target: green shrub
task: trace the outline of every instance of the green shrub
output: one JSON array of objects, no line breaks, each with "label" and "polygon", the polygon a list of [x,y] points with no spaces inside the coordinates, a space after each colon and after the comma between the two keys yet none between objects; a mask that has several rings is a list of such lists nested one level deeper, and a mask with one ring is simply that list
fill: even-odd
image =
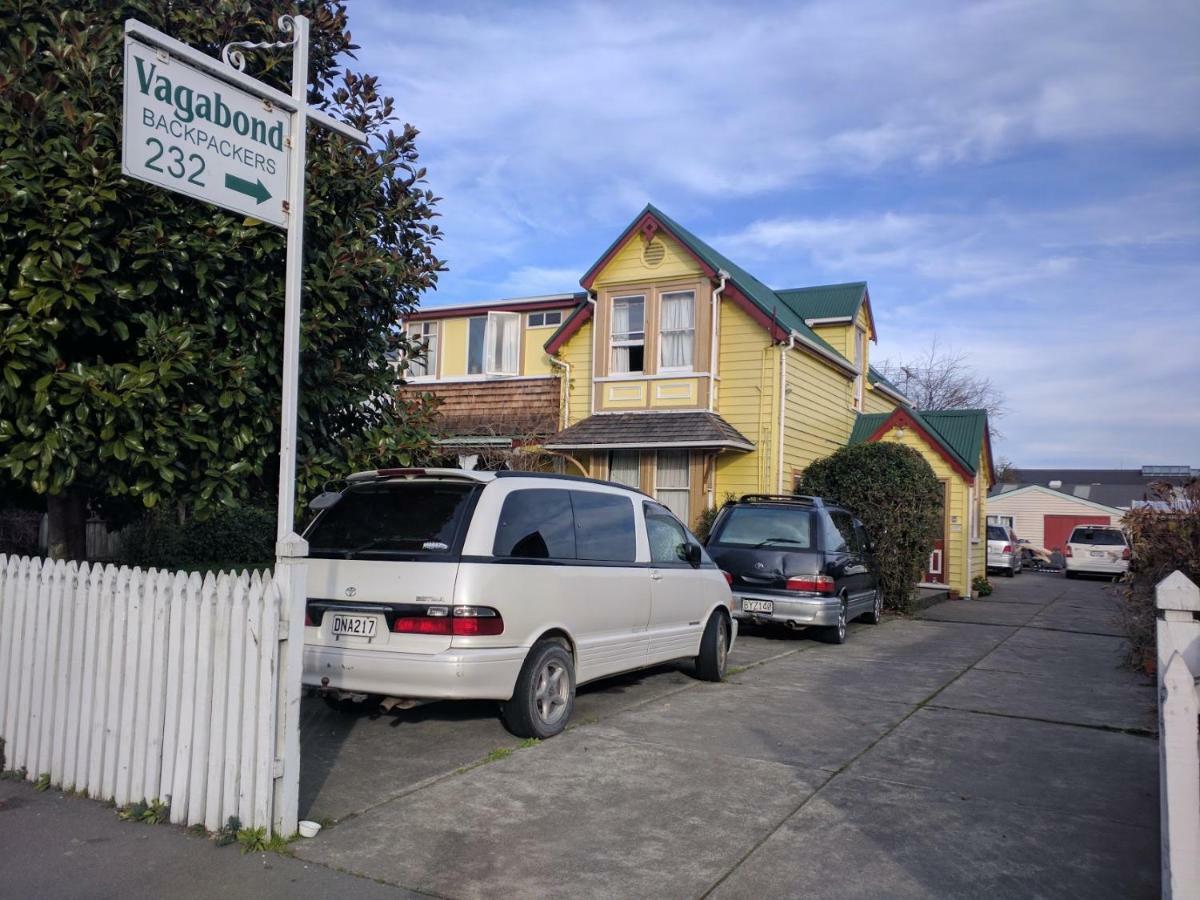
[{"label": "green shrub", "polygon": [[127,527],[122,531],[122,551],[126,562],[131,565],[172,569],[187,568],[200,563],[217,563],[233,565],[256,564],[273,558],[275,541],[275,513],[248,506],[224,507],[203,520],[192,519],[181,525],[175,517],[162,513],[153,513]]},{"label": "green shrub", "polygon": [[1128,663],[1138,669],[1147,668],[1156,658],[1156,625],[1155,586],[1177,569],[1195,583],[1200,584],[1200,479],[1191,479],[1186,485],[1177,489],[1166,483],[1153,485],[1150,490],[1151,499],[1163,502],[1161,508],[1143,507],[1130,510],[1121,522],[1131,545],[1131,561],[1125,580],[1120,619],[1131,644]]},{"label": "green shrub", "polygon": [[[704,510],[699,515],[696,520],[694,531],[695,536],[702,542],[706,541],[717,516],[723,506],[715,506]],[[731,502],[734,498],[733,493],[726,493],[724,503]]]},{"label": "green shrub", "polygon": [[978,592],[980,597],[989,596],[993,591],[993,586],[986,576],[982,575],[977,575],[972,581],[971,587],[973,591]]},{"label": "green shrub", "polygon": [[876,441],[843,448],[830,456],[812,463],[802,474],[798,488],[799,493],[819,496],[850,509],[864,524],[874,545],[872,562],[886,606],[901,610],[907,609],[941,527],[943,490],[933,470],[917,451],[899,444]]}]

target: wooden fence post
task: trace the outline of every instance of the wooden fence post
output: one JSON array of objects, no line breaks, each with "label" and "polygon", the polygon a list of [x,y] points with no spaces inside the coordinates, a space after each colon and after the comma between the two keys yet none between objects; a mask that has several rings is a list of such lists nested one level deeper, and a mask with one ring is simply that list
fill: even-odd
[{"label": "wooden fence post", "polygon": [[300,763],[299,723],[306,600],[307,542],[292,531],[277,543],[277,563],[274,575],[281,594],[281,615],[279,661],[277,676],[276,767],[273,794],[273,822],[275,832],[286,837],[296,833],[298,822],[299,773]]},{"label": "wooden fence post", "polygon": [[1200,669],[1200,589],[1177,570],[1156,586],[1156,605],[1161,614],[1157,626],[1160,746],[1160,800],[1162,859],[1162,896],[1171,900],[1197,900],[1200,896],[1200,730],[1198,724],[1200,705],[1196,674]]}]

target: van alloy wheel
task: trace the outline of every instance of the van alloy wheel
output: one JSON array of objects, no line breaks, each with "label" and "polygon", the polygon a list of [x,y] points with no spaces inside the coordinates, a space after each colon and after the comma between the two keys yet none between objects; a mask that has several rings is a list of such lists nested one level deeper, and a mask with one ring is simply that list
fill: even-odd
[{"label": "van alloy wheel", "polygon": [[867,617],[866,621],[871,624],[880,624],[882,617],[882,592],[876,587],[873,598],[872,612]]},{"label": "van alloy wheel", "polygon": [[535,702],[539,716],[547,726],[553,726],[566,713],[570,681],[565,667],[557,659],[549,659],[539,673],[535,693]]},{"label": "van alloy wheel", "polygon": [[719,617],[717,648],[717,657],[718,669],[722,674],[726,671],[728,650],[728,624],[723,615]]},{"label": "van alloy wheel", "polygon": [[839,615],[837,625],[837,632],[838,642],[841,643],[845,641],[847,630],[847,602],[843,598],[839,611]]}]

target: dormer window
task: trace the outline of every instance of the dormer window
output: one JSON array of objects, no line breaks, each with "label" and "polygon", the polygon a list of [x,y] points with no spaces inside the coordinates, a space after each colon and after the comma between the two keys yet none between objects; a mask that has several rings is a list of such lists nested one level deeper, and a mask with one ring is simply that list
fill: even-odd
[{"label": "dormer window", "polygon": [[644,373],[645,321],[645,296],[614,297],[613,304],[612,337],[611,344],[611,371],[615,373]]},{"label": "dormer window", "polygon": [[691,370],[693,366],[693,357],[695,338],[695,296],[693,291],[679,291],[660,294],[660,370]]}]

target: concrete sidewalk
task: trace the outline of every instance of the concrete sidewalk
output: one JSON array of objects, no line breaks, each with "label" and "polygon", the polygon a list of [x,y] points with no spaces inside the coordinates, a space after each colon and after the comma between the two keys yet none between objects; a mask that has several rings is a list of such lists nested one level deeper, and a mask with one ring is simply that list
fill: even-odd
[{"label": "concrete sidewalk", "polygon": [[343,897],[365,900],[392,900],[416,896],[407,891],[272,853],[242,855],[237,845],[217,848],[211,840],[186,833],[181,827],[120,822],[115,810],[102,804],[52,791],[37,793],[30,784],[0,780],[0,897],[33,900],[132,898],[255,898],[259,900]]},{"label": "concrete sidewalk", "polygon": [[0,781],[0,896],[389,897],[422,894],[444,897],[1009,897],[1158,897],[1157,754],[1153,681],[1120,668],[1123,644],[1112,622],[1115,603],[1108,584],[1029,573],[1000,583],[989,600],[942,603],[914,619],[889,618],[879,627],[854,624],[847,645],[832,646],[795,634],[749,629],[736,646],[726,684],[699,683],[682,667],[665,667],[585,687],[578,696],[575,725],[559,738],[527,747],[503,731],[492,704],[436,704],[383,716],[338,712],[311,698],[303,710],[302,814],[328,825],[317,838],[294,845],[297,860],[266,854],[246,856],[170,827],[123,823],[101,805]]},{"label": "concrete sidewalk", "polygon": [[[698,683],[671,669],[582,693],[574,729],[550,742],[522,749],[500,730],[491,711],[435,704],[414,717],[345,722],[309,708],[310,739],[329,729],[325,761],[304,788],[314,814],[343,820],[297,850],[302,857],[438,896],[871,897],[976,897],[1025,896],[1149,897],[1158,895],[1157,754],[1153,682],[1120,668],[1123,641],[1113,635],[1114,600],[1106,584],[1030,574],[1000,584],[989,602],[957,601],[933,607],[916,620],[888,619],[881,627],[853,626],[848,644],[838,647],[775,632],[748,632],[740,641],[731,663],[748,667],[720,685]],[[486,764],[464,767],[465,757],[481,758],[489,745],[499,749]]]}]

